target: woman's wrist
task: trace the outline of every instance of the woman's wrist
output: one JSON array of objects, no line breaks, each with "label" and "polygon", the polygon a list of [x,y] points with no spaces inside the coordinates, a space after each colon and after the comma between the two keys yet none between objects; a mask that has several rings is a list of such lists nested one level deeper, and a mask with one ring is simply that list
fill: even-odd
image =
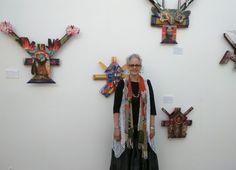
[{"label": "woman's wrist", "polygon": [[150,126],[151,131],[152,130],[155,130],[155,126]]}]

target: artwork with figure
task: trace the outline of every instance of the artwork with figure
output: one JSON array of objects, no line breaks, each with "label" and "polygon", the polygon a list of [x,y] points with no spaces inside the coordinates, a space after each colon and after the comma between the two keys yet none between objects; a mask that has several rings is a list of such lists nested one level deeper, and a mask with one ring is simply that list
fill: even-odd
[{"label": "artwork with figure", "polygon": [[172,113],[168,113],[163,107],[162,110],[165,114],[166,113],[169,118],[169,120],[164,120],[161,122],[161,126],[167,126],[168,128],[168,138],[182,138],[186,137],[187,133],[187,127],[191,125],[192,125],[192,120],[188,120],[187,115],[188,114],[193,110],[193,107],[191,107],[184,113],[181,112],[181,108],[177,107],[175,107]]},{"label": "artwork with figure", "polygon": [[235,51],[233,52],[232,52],[228,50],[226,51],[223,57],[220,62],[220,64],[227,64],[229,60],[233,60],[231,61],[235,62],[235,69],[236,67],[236,44],[230,37],[227,33],[222,34],[224,35],[224,37],[233,49]]},{"label": "artwork with figure", "polygon": [[30,83],[56,83],[50,78],[51,72],[51,66],[58,66],[60,63],[59,59],[54,59],[52,58],[55,53],[73,36],[80,33],[80,29],[76,27],[71,25],[66,28],[66,34],[60,39],[48,39],[48,45],[38,43],[37,45],[34,40],[31,43],[27,37],[19,37],[13,30],[12,25],[8,22],[5,21],[0,23],[0,31],[5,33],[15,40],[31,57],[30,58],[26,58],[24,64],[26,65],[30,65],[31,67],[31,72],[33,76],[33,78],[27,82]]},{"label": "artwork with figure", "polygon": [[165,0],[162,0],[162,4],[155,0],[148,0],[154,5],[151,9],[153,14],[151,18],[151,25],[154,26],[158,27],[162,27],[162,39],[161,43],[166,44],[177,44],[176,37],[177,28],[187,28],[189,25],[189,16],[191,12],[191,11],[186,10],[189,5],[194,1],[192,0],[186,0],[182,5],[181,0],[178,0],[178,8],[176,9],[167,9],[165,6]]}]

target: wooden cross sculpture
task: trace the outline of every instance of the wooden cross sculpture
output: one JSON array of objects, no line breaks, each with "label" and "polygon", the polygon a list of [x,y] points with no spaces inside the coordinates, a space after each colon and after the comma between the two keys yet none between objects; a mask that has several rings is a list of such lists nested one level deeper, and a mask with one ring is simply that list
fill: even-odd
[{"label": "wooden cross sculpture", "polygon": [[176,39],[176,34],[177,28],[187,28],[189,25],[189,16],[191,12],[192,11],[185,11],[186,9],[194,0],[187,0],[182,4],[181,5],[181,0],[178,0],[178,8],[176,9],[166,9],[165,6],[165,0],[162,0],[162,5],[155,0],[148,0],[154,5],[151,9],[153,14],[151,18],[151,25],[154,26],[158,27],[162,27],[162,42],[160,43],[169,44],[177,44]]},{"label": "wooden cross sculpture", "polygon": [[181,108],[176,107],[172,113],[171,114],[169,113],[163,108],[162,109],[163,112],[166,113],[169,118],[169,120],[164,120],[161,122],[161,126],[167,126],[168,128],[168,138],[182,138],[186,137],[187,133],[186,134],[187,128],[188,125],[189,127],[192,123],[192,120],[188,120],[187,118],[187,114],[193,110],[193,107],[191,107],[184,113],[181,112]]},{"label": "wooden cross sculpture", "polygon": [[115,90],[119,81],[126,76],[124,73],[126,69],[126,65],[120,67],[117,62],[116,57],[112,57],[112,62],[108,67],[104,64],[101,62],[99,62],[100,66],[105,70],[105,74],[97,74],[93,75],[93,79],[96,80],[106,80],[106,84],[100,91],[105,97],[109,97]]},{"label": "wooden cross sculpture", "polygon": [[235,62],[235,69],[236,67],[236,45],[229,36],[229,35],[225,33],[223,34],[228,43],[229,43],[234,50],[234,52],[228,51],[226,51],[223,57],[220,62],[220,64],[224,64],[228,63],[229,60],[233,60],[231,61]]},{"label": "wooden cross sculpture", "polygon": [[59,59],[54,59],[52,58],[53,56],[61,47],[63,45],[73,36],[79,33],[80,29],[74,26],[68,26],[66,29],[66,33],[60,40],[58,39],[48,39],[48,45],[42,44],[35,44],[35,42],[34,41],[30,42],[28,38],[24,37],[20,37],[14,32],[10,23],[5,21],[0,23],[0,31],[5,33],[14,39],[22,48],[26,50],[26,52],[32,57],[30,58],[26,58],[24,64],[27,65],[31,65],[31,72],[33,76],[33,78],[27,82],[30,83],[55,83],[50,77],[51,72],[50,70],[50,66],[58,66],[60,63]]}]

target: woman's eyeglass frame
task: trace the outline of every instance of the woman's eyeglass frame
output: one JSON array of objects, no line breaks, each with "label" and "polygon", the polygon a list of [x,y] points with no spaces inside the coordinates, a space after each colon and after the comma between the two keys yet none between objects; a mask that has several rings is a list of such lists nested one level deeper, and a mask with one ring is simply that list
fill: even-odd
[{"label": "woman's eyeglass frame", "polygon": [[133,68],[134,67],[140,68],[142,65],[140,64],[128,64],[128,66]]}]

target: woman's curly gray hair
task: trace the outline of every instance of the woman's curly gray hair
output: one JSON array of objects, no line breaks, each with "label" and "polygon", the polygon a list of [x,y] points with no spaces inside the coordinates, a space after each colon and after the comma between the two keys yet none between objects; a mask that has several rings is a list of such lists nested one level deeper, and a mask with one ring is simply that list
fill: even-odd
[{"label": "woman's curly gray hair", "polygon": [[135,54],[131,54],[131,55],[127,57],[126,62],[127,66],[128,65],[131,59],[134,58],[138,59],[139,60],[141,65],[142,65],[142,60],[140,56],[141,55]]}]

